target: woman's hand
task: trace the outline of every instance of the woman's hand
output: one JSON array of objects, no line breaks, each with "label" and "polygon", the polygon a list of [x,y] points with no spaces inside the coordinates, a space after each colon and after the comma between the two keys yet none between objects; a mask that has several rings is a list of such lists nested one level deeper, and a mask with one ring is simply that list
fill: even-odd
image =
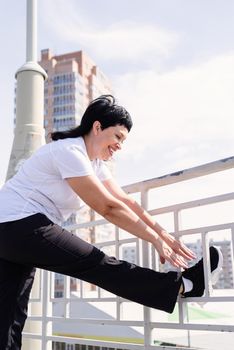
[{"label": "woman's hand", "polygon": [[[187,247],[180,241],[175,238],[170,234],[167,231],[163,230],[160,235],[161,239],[172,249],[172,251],[184,259],[189,260],[196,258],[196,255]],[[160,255],[160,259],[161,263],[165,263],[165,257],[164,257]]]},{"label": "woman's hand", "polygon": [[154,243],[153,244],[160,256],[160,260],[164,262],[167,261],[172,265],[176,267],[188,268],[188,266],[187,264],[181,255],[176,253],[164,240],[159,237],[157,238],[156,238]]}]

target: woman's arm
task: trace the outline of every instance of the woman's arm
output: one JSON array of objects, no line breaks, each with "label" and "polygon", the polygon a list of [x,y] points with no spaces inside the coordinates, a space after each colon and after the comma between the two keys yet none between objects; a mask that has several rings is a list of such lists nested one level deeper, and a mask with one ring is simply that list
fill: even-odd
[{"label": "woman's arm", "polygon": [[[122,189],[116,182],[114,179],[108,179],[103,182],[105,187],[113,196],[127,205],[142,221],[159,235],[175,252],[179,254],[186,259],[190,260],[195,258],[194,253],[189,249],[181,242],[177,240],[171,235],[154,220],[152,216],[137,203],[132,197],[125,193]],[[160,260],[164,263],[163,259]]]},{"label": "woman's arm", "polygon": [[136,236],[153,244],[154,246],[162,257],[173,265],[179,267],[187,268],[187,265],[182,258],[171,249],[159,236],[154,230],[143,221],[141,219],[129,206],[111,194],[99,180],[94,176],[90,175],[90,176],[67,178],[67,182],[76,193],[84,202],[107,220],[121,228]]}]

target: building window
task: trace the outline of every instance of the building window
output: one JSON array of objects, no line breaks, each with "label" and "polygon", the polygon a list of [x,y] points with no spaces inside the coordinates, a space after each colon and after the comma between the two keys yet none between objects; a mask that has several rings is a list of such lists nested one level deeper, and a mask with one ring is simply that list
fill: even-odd
[{"label": "building window", "polygon": [[57,298],[62,298],[63,296],[63,291],[55,291],[54,293],[54,297]]}]

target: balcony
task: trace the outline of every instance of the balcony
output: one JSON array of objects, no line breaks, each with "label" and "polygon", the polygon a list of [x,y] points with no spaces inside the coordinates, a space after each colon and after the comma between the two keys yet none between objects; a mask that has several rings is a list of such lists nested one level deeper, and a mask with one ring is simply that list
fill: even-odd
[{"label": "balcony", "polygon": [[[234,271],[233,265],[234,255],[234,228],[233,211],[234,197],[233,186],[234,156],[207,164],[130,185],[124,187],[125,191],[136,198],[156,219],[174,235],[182,240],[198,253],[203,253],[205,264],[205,292],[203,297],[186,299],[179,298],[174,313],[171,315],[130,302],[79,280],[76,292],[70,290],[70,277],[64,277],[63,298],[54,298],[54,274],[46,271],[38,271],[29,308],[29,317],[24,334],[24,349],[34,349],[49,350],[53,349],[80,350],[161,349],[198,349],[214,350],[222,348],[228,350],[232,348],[234,341]],[[142,241],[111,225],[101,218],[93,218],[95,220],[69,226],[69,230],[87,230],[91,232],[95,245],[107,252],[113,253],[118,259],[129,251],[137,264],[159,270],[169,268],[160,264],[157,253],[148,243]],[[213,288],[210,283],[208,248],[210,244],[219,245],[224,253],[225,267],[219,282]],[[107,235],[98,234],[103,230]]]}]

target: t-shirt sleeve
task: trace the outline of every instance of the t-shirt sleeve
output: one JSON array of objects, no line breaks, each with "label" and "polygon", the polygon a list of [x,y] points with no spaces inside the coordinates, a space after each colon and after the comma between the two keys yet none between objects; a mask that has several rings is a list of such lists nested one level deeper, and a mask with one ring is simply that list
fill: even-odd
[{"label": "t-shirt sleeve", "polygon": [[92,166],[89,160],[85,154],[77,146],[71,145],[73,146],[62,147],[54,152],[53,153],[53,159],[55,163],[57,169],[63,179],[73,177],[78,177],[90,175],[93,175],[94,173]]},{"label": "t-shirt sleeve", "polygon": [[110,169],[107,166],[104,161],[99,161],[98,168],[96,174],[100,181],[104,181],[109,179],[113,177],[112,176]]}]

